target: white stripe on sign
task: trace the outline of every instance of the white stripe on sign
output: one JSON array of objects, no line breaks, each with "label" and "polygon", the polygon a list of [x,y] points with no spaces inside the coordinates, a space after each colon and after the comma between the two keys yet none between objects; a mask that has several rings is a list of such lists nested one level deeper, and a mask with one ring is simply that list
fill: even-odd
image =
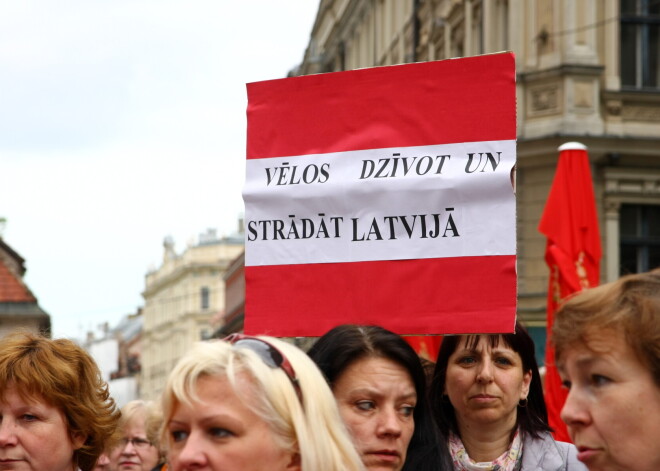
[{"label": "white stripe on sign", "polygon": [[437,258],[467,256],[514,255],[516,250],[515,205],[511,174],[516,158],[516,144],[513,140],[381,149],[248,160],[244,198],[246,209],[246,266]]}]

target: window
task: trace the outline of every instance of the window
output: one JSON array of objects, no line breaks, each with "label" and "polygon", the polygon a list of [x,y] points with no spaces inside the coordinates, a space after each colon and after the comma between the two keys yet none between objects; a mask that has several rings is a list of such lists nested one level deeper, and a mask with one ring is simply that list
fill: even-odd
[{"label": "window", "polygon": [[201,309],[204,310],[209,308],[209,288],[207,287],[202,287],[200,292],[201,298]]},{"label": "window", "polygon": [[525,325],[531,338],[533,339],[535,347],[535,356],[539,367],[545,365],[545,351],[547,335],[547,328],[544,326],[535,326]]},{"label": "window", "polygon": [[660,88],[660,46],[660,3],[656,0],[621,0],[620,6],[621,36],[621,56],[620,60],[622,89],[652,89],[656,90]]},{"label": "window", "polygon": [[660,206],[621,204],[620,221],[620,274],[644,272],[660,266]]}]

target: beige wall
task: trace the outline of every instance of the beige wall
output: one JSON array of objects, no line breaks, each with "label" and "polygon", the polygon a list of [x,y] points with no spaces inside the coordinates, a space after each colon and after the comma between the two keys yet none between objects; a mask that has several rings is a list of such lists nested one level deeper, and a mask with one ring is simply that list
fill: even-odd
[{"label": "beige wall", "polygon": [[[182,255],[175,254],[172,244],[165,243],[164,258],[163,263],[159,269],[146,275],[144,296],[145,302],[143,311],[144,321],[142,347],[141,398],[156,399],[161,393],[168,375],[178,360],[193,343],[211,335],[212,331],[210,324],[211,317],[223,309],[225,301],[223,275],[229,263],[243,251],[243,244],[236,240],[219,240],[186,248]],[[202,310],[201,299],[201,291],[203,287],[209,287],[209,307]]]},{"label": "beige wall", "polygon": [[17,316],[5,316],[2,320],[2,324],[0,327],[0,338],[4,337],[16,331],[27,331],[36,334],[42,334],[43,324],[43,319],[35,318],[24,318]]}]

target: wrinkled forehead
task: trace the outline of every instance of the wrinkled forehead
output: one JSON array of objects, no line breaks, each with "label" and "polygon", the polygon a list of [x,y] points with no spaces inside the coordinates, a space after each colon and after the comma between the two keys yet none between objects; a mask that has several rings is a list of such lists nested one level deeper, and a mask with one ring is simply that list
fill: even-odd
[{"label": "wrinkled forehead", "polygon": [[587,356],[594,357],[613,354],[619,354],[625,351],[630,351],[634,353],[633,349],[626,342],[623,334],[612,329],[603,329],[591,328],[583,333],[580,337],[565,345],[561,350],[557,352],[557,361],[558,365],[562,365],[566,363],[567,359],[574,359],[578,356],[583,357]]}]

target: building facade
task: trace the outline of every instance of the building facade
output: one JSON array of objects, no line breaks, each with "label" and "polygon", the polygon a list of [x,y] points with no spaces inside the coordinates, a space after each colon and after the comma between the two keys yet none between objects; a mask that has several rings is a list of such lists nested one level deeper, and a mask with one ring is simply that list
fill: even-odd
[{"label": "building facade", "polygon": [[4,241],[0,235],[0,337],[3,337],[16,330],[24,330],[47,336],[51,335],[51,318],[39,305],[36,297],[24,282],[23,277],[26,271],[25,260]]},{"label": "building facade", "polygon": [[245,263],[245,254],[244,251],[232,261],[228,267],[223,277],[225,289],[225,305],[222,317],[218,329],[214,332],[213,337],[218,338],[223,338],[232,333],[242,331],[244,322],[245,306],[245,277],[244,273]]},{"label": "building facade", "polygon": [[148,399],[157,399],[164,387],[167,376],[178,360],[194,342],[211,337],[212,331],[210,320],[224,308],[225,300],[223,276],[229,265],[243,250],[243,236],[218,238],[213,230],[201,236],[198,243],[189,247],[180,255],[176,254],[173,241],[167,237],[164,242],[164,257],[160,267],[146,275],[143,295],[145,302],[143,311],[141,397]]},{"label": "building facade", "polygon": [[517,195],[518,317],[536,332],[537,340],[542,340],[545,323],[548,270],[544,261],[545,239],[537,229],[558,161],[558,145],[573,140],[588,145],[604,254],[601,263],[601,282],[611,281],[628,272],[639,272],[660,266],[660,3],[642,0],[321,0],[302,64],[289,75],[320,73],[476,55],[508,50],[515,52],[517,75]]}]

